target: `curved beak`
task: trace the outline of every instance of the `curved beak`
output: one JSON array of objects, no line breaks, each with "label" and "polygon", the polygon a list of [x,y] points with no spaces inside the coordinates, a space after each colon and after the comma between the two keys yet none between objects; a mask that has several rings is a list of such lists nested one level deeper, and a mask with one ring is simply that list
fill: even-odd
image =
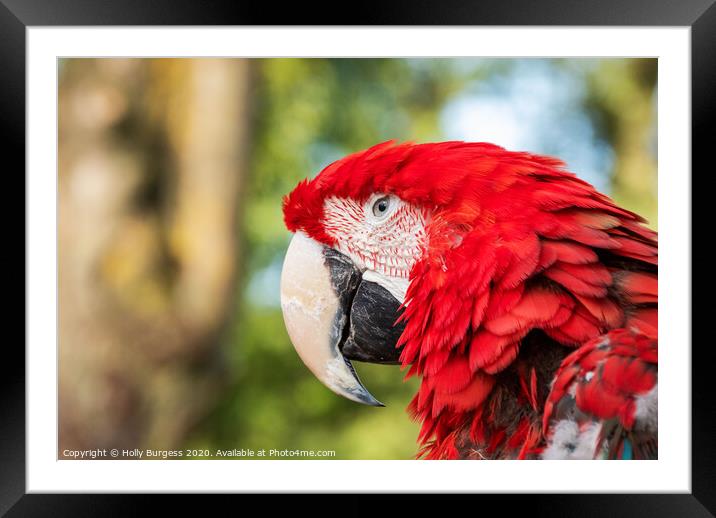
[{"label": "curved beak", "polygon": [[290,338],[301,359],[319,380],[335,393],[357,402],[373,406],[383,406],[362,384],[351,363],[351,359],[380,363],[397,363],[399,354],[395,345],[403,329],[402,325],[393,325],[398,315],[399,302],[382,286],[363,279],[361,273],[348,257],[311,239],[299,231],[293,238],[286,253],[281,278],[281,303],[285,324]]}]

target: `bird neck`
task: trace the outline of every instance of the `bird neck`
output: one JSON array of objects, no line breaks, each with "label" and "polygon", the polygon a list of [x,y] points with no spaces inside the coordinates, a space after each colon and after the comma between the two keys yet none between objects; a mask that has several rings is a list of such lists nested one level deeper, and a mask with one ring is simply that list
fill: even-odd
[{"label": "bird neck", "polygon": [[562,360],[571,350],[558,344],[539,331],[533,331],[522,342],[519,356],[508,368],[497,374],[494,387],[482,405],[472,411],[443,416],[440,421],[449,424],[437,432],[433,442],[426,444],[422,453],[427,458],[484,459],[498,459],[537,458],[544,445],[541,423],[544,407],[554,375]]}]

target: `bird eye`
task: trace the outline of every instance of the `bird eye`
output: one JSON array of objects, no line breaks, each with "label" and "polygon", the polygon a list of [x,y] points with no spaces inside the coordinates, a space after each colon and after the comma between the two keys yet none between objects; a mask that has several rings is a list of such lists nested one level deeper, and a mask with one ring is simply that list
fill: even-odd
[{"label": "bird eye", "polygon": [[373,215],[378,218],[382,218],[387,214],[391,204],[391,200],[389,196],[385,196],[378,199],[373,203],[372,210]]}]

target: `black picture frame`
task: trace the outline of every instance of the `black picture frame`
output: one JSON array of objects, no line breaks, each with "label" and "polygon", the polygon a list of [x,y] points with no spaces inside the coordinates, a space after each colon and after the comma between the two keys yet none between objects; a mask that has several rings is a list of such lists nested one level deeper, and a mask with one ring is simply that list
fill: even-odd
[{"label": "black picture frame", "polygon": [[[25,170],[26,29],[30,26],[124,25],[488,25],[691,26],[692,120],[692,169],[706,175],[713,144],[716,95],[716,0],[540,0],[526,0],[466,2],[462,1],[362,2],[353,9],[335,3],[330,6],[282,3],[281,7],[238,1],[142,0],[0,0],[0,123],[4,156],[18,170]],[[692,352],[692,490],[691,494],[549,495],[510,496],[510,510],[523,506],[531,515],[562,516],[714,516],[716,512],[716,399],[712,394],[716,349],[709,339],[697,340],[694,332]],[[0,514],[11,516],[75,516],[135,513],[144,497],[139,495],[25,495],[25,354],[17,341],[7,340],[3,345],[0,433]],[[705,227],[710,216],[692,204],[692,218],[696,242],[707,242],[714,231]],[[702,327],[714,305],[692,303],[694,330]],[[692,267],[706,273],[707,253],[697,254],[692,252]],[[371,510],[365,498],[352,496],[348,502],[358,512]],[[6,226],[18,228],[16,210],[5,215]],[[490,504],[483,499],[494,497],[480,496],[480,509]],[[668,347],[686,347],[690,344],[664,344]],[[6,177],[21,177],[6,170]],[[23,272],[26,258],[23,246]],[[14,247],[6,255],[16,254]],[[683,171],[685,180],[691,172]],[[24,182],[17,188],[25,191]]]}]

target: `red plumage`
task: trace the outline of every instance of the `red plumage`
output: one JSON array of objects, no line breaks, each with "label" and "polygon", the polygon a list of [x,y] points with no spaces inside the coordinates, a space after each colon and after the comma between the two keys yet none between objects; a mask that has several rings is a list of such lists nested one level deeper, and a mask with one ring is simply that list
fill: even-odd
[{"label": "red plumage", "polygon": [[[589,341],[576,352],[566,358],[559,368],[552,390],[546,402],[542,426],[548,431],[550,421],[554,419],[555,408],[569,398],[571,394],[580,413],[582,422],[597,420],[612,424],[619,432],[612,450],[618,450],[625,438],[629,439],[636,449],[643,447],[645,434],[649,442],[656,442],[655,433],[640,434],[635,422],[638,398],[645,396],[657,387],[657,343],[656,336],[633,325],[630,329],[617,329]],[[597,448],[601,448],[606,438],[603,433]]]},{"label": "red plumage", "polygon": [[[578,411],[602,420],[616,419],[627,431],[634,426],[635,398],[656,386],[657,234],[643,226],[641,217],[621,207],[563,168],[560,160],[521,152],[510,152],[492,144],[455,142],[416,145],[385,142],[331,164],[313,180],[303,182],[283,200],[286,226],[292,231],[301,230],[329,246],[336,242],[322,225],[325,199],[340,196],[362,202],[376,192],[395,194],[405,202],[429,210],[424,251],[412,270],[402,320],[407,324],[398,344],[402,348],[401,363],[423,379],[420,390],[411,403],[410,412],[423,423],[419,438],[425,458],[527,458],[537,456],[544,447],[554,409],[572,389]],[[583,379],[587,368],[599,370],[588,382]],[[558,369],[560,359],[572,350]]]}]

